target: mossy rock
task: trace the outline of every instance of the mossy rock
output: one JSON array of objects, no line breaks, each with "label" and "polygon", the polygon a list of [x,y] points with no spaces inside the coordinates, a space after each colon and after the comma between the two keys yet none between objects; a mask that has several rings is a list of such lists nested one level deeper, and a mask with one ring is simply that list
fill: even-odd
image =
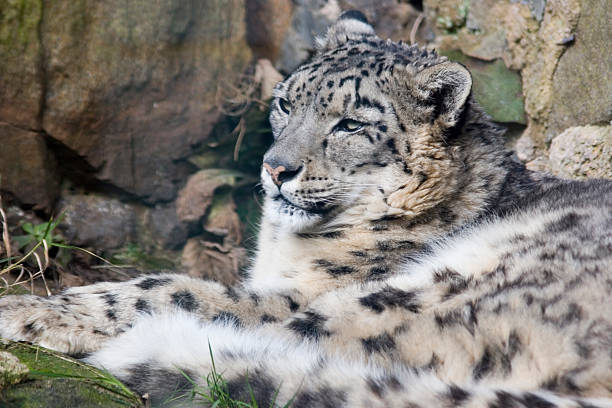
[{"label": "mossy rock", "polygon": [[139,397],[133,393],[108,373],[56,352],[38,346],[21,343],[0,340],[0,356],[13,355],[16,359],[8,357],[4,360],[11,362],[10,369],[5,365],[0,364],[0,369],[3,379],[8,380],[0,382],[0,406],[5,408],[72,407],[123,407],[142,407],[143,405]]},{"label": "mossy rock", "polygon": [[0,351],[0,389],[8,388],[6,387],[17,384],[23,381],[27,375],[29,371],[28,367],[21,363],[19,359],[11,353],[4,351]]}]

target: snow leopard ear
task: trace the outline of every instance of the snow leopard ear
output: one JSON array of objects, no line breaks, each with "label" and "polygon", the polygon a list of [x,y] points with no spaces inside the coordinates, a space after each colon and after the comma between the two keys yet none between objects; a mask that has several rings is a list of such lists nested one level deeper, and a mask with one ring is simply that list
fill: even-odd
[{"label": "snow leopard ear", "polygon": [[460,117],[466,102],[470,94],[472,86],[472,80],[470,72],[462,65],[458,63],[446,61],[426,68],[416,74],[415,79],[420,96],[424,100],[425,104],[433,106],[432,119],[439,122],[443,127],[449,128],[455,126]]},{"label": "snow leopard ear", "polygon": [[342,13],[339,17],[328,29],[326,36],[317,39],[317,49],[320,53],[337,48],[351,39],[360,40],[364,36],[375,36],[374,28],[368,22],[366,17],[362,12],[355,10],[350,10]]}]

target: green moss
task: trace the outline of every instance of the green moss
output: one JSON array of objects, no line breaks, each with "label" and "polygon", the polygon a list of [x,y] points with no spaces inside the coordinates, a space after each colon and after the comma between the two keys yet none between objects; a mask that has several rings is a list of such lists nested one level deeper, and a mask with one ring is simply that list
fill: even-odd
[{"label": "green moss", "polygon": [[0,407],[48,407],[52,406],[79,407],[142,407],[140,399],[117,380],[107,373],[56,352],[51,351],[38,346],[11,342],[0,341],[0,350],[10,353],[19,359],[29,370],[28,374],[19,384],[8,387],[0,391]]},{"label": "green moss", "polygon": [[9,386],[17,384],[23,381],[29,372],[27,366],[20,362],[18,358],[10,353],[4,351],[0,351],[0,389],[3,389]]},{"label": "green moss", "polygon": [[38,41],[38,29],[42,16],[43,5],[41,0],[0,0],[0,46],[4,49],[0,49],[0,55],[7,51],[16,54],[24,51],[30,43]]},{"label": "green moss", "polygon": [[134,407],[143,406],[105,392],[97,387],[81,383],[72,379],[64,379],[61,378],[53,380],[45,380],[31,381],[16,385],[4,391],[0,395],[0,402],[4,408],[26,408],[61,407],[107,407],[111,408],[120,407]]},{"label": "green moss", "polygon": [[211,204],[208,211],[207,218],[208,220],[212,220],[224,212],[224,208],[228,206],[232,197],[232,193],[231,189],[222,187],[216,190]]}]

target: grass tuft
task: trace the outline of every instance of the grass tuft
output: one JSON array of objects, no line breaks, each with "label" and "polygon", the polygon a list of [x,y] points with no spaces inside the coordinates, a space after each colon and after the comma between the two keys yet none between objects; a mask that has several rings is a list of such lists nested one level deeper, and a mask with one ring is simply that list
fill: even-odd
[{"label": "grass tuft", "polygon": [[[51,264],[52,260],[49,254],[50,249],[55,248],[59,250],[76,250],[81,251],[101,261],[112,268],[119,270],[125,266],[115,264],[94,253],[83,248],[63,243],[60,235],[55,234],[54,231],[62,220],[64,214],[60,214],[57,218],[51,217],[49,221],[36,224],[28,222],[21,224],[24,235],[16,235],[11,237],[7,217],[2,205],[2,198],[0,195],[0,226],[2,231],[0,249],[0,296],[13,292],[21,293],[20,289],[25,285],[30,284],[30,292],[34,294],[34,281],[40,279],[44,286],[47,296],[52,295],[45,277],[45,273]],[[11,242],[15,243],[20,256],[14,255]],[[15,279],[9,278],[10,273],[18,274]]]},{"label": "grass tuft", "polygon": [[[249,401],[243,401],[232,398],[229,392],[229,386],[222,374],[218,373],[210,343],[208,343],[212,368],[210,373],[205,378],[205,385],[200,385],[183,371],[179,370],[192,386],[192,389],[186,394],[169,398],[165,403],[170,403],[179,399],[188,398],[194,401],[201,401],[212,408],[260,408],[252,388],[249,381],[248,372],[246,374],[246,384],[249,394]],[[269,408],[277,407],[276,403],[280,388],[280,384],[275,391],[272,400],[269,404]],[[289,408],[293,403],[295,396],[282,406],[282,408]]]}]

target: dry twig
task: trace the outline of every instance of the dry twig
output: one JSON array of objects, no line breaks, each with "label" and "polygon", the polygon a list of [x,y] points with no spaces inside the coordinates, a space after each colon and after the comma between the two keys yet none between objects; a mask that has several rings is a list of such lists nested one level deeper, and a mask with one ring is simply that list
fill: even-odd
[{"label": "dry twig", "polygon": [[417,17],[411,29],[410,36],[410,44],[413,45],[416,43],[416,35],[421,24],[424,18],[424,13],[420,13]]},{"label": "dry twig", "polygon": [[8,229],[8,224],[7,217],[2,205],[2,198],[0,195],[0,215],[2,218],[2,237],[5,250],[9,266],[12,262],[12,255],[11,250],[10,239]]}]

